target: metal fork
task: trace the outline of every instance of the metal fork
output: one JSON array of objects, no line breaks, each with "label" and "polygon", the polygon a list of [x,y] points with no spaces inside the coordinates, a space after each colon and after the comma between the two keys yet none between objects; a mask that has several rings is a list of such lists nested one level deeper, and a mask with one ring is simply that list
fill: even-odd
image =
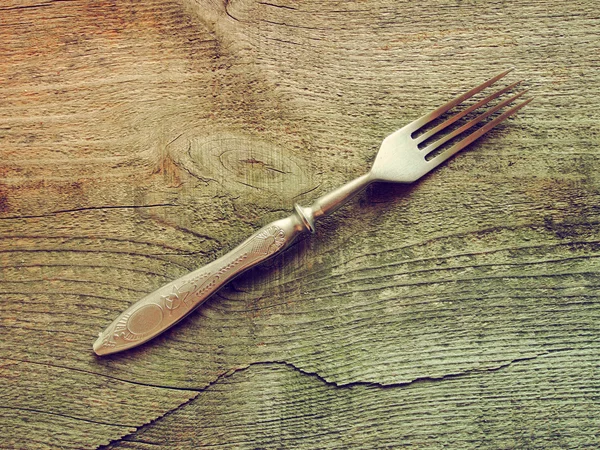
[{"label": "metal fork", "polygon": [[[368,173],[321,197],[308,207],[296,205],[294,214],[265,226],[233,250],[213,262],[166,285],[137,302],[119,316],[99,336],[92,348],[99,355],[110,354],[137,346],[151,339],[180,321],[226,283],[244,271],[279,253],[291,244],[297,236],[306,231],[315,232],[315,219],[330,214],[371,183],[380,182],[412,183],[470,144],[530,102],[531,98],[506,109],[506,107],[524,94],[524,90],[485,109],[468,121],[469,114],[474,113],[515,88],[520,82],[515,83],[498,90],[447,118],[443,116],[458,105],[468,100],[508,74],[513,69],[508,69],[442,106],[401,128],[384,139],[371,169]],[[437,153],[447,143],[449,148]],[[460,119],[464,119],[466,123],[460,124]]]}]

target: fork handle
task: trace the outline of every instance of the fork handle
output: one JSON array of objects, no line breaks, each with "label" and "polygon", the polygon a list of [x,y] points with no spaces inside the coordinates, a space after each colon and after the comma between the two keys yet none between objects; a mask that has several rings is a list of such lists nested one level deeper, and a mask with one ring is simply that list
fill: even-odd
[{"label": "fork handle", "polygon": [[112,322],[99,336],[93,346],[94,351],[99,355],[106,355],[135,347],[153,338],[170,328],[207,300],[211,295],[236,276],[284,250],[302,233],[306,231],[314,232],[314,219],[331,213],[367,186],[371,181],[368,174],[354,180],[316,200],[310,207],[306,208],[296,205],[294,214],[288,217],[266,225],[228,253],[209,264],[178,279],[169,283],[135,303]]},{"label": "fork handle", "polygon": [[199,306],[226,283],[241,273],[281,252],[293,242],[297,236],[307,230],[301,217],[297,213],[266,225],[228,253],[209,264],[178,279],[169,283],[135,303],[112,322],[99,336],[93,346],[94,351],[99,355],[106,355],[135,347],[155,337],[177,323]]}]

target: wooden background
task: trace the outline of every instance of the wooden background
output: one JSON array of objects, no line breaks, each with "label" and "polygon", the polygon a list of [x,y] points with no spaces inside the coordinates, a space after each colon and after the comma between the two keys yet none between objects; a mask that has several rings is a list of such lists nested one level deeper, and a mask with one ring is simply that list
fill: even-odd
[{"label": "wooden background", "polygon": [[[0,0],[0,447],[4,449],[383,448],[461,449],[600,448],[600,178],[599,121],[600,15],[596,1],[365,0],[361,1],[289,0]],[[149,292],[226,252],[256,229],[367,170],[383,136],[509,66],[517,67],[506,82],[524,78],[535,100],[516,117],[413,186],[375,185],[282,255],[236,280],[181,324],[147,346],[101,359],[92,353],[93,340],[122,310]]]}]

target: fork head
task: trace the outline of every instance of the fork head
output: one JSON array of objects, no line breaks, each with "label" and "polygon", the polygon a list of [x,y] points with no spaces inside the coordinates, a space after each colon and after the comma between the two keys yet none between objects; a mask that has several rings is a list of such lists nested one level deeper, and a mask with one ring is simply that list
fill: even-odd
[{"label": "fork head", "polygon": [[508,74],[512,69],[503,72],[389,135],[382,143],[370,172],[371,180],[408,183],[415,181],[508,118],[530,102],[531,98],[506,109],[506,107],[524,94],[526,90],[521,91],[501,101],[496,100],[504,94],[514,89],[520,82],[515,83],[498,90],[469,106],[452,114],[447,113],[493,84]]}]

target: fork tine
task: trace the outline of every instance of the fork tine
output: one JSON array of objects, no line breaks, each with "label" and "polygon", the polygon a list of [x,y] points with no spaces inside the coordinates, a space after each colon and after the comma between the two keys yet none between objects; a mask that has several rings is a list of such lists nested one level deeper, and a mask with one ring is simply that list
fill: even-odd
[{"label": "fork tine", "polygon": [[489,122],[479,129],[454,145],[449,149],[445,151],[428,161],[428,163],[433,164],[434,167],[448,159],[486,133],[502,122],[506,119],[514,114],[533,100],[533,98],[529,98],[521,103],[514,106]]},{"label": "fork tine", "polygon": [[511,68],[486,81],[480,85],[461,95],[433,111],[410,123],[407,127],[412,132],[416,131],[424,125],[437,118],[455,106],[459,104],[486,88],[493,84],[511,72],[515,68]]},{"label": "fork tine", "polygon": [[438,139],[426,147],[423,151],[426,156],[441,145],[471,128],[485,119],[495,112],[508,105],[527,92],[527,90],[523,90],[517,94],[501,102],[485,111],[470,121],[458,128]]},{"label": "fork tine", "polygon": [[418,144],[420,144],[444,129],[461,118],[487,104],[492,100],[513,89],[523,81],[521,80],[509,85],[504,88],[499,90],[467,108],[457,113],[442,123],[427,132],[420,135],[413,140]]}]

